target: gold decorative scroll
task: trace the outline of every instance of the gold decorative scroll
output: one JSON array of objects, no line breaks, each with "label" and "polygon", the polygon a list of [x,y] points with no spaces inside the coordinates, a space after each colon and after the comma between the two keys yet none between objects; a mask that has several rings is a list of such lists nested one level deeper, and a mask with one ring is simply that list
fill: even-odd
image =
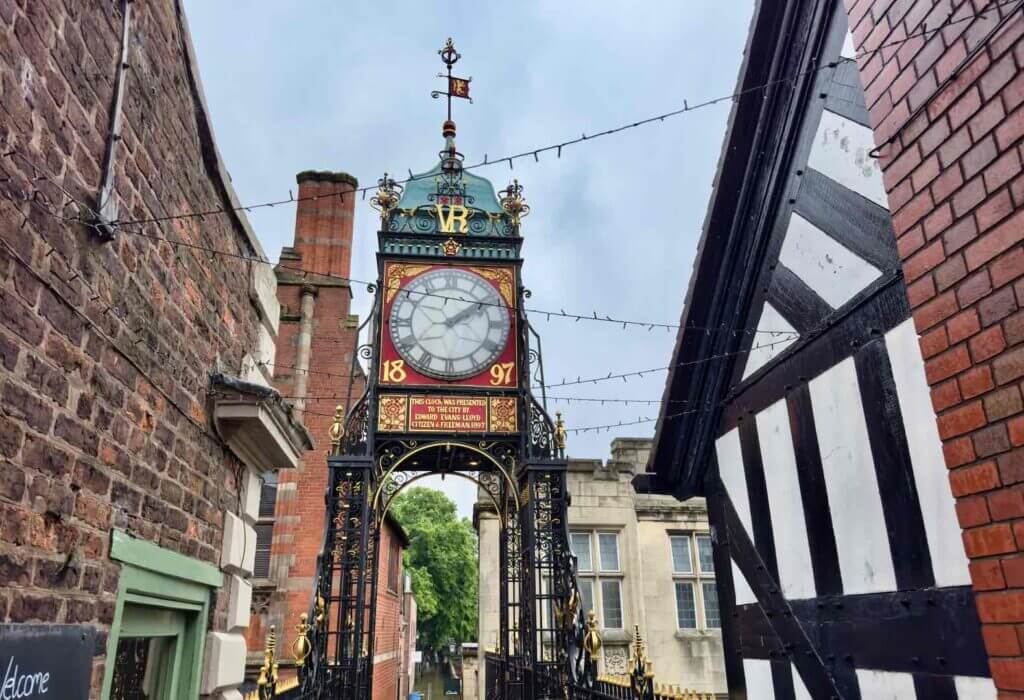
[{"label": "gold decorative scroll", "polygon": [[515,307],[514,290],[514,277],[511,269],[503,268],[468,268],[483,277],[496,283],[504,300],[509,307]]},{"label": "gold decorative scroll", "polygon": [[401,280],[405,277],[417,275],[430,269],[431,266],[419,264],[391,264],[386,267],[385,292],[385,303],[389,303],[399,291],[401,284]]}]

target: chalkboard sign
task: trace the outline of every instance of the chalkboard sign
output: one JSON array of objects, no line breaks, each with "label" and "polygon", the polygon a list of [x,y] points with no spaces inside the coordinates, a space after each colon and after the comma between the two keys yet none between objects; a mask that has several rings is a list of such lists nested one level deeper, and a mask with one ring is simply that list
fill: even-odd
[{"label": "chalkboard sign", "polygon": [[95,641],[95,629],[89,626],[77,625],[50,625],[0,624],[0,700],[88,700]]}]

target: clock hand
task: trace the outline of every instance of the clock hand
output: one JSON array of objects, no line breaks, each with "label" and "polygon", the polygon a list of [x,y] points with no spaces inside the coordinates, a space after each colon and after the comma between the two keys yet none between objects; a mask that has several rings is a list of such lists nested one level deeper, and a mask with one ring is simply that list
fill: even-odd
[{"label": "clock hand", "polygon": [[483,305],[475,302],[472,302],[469,306],[445,321],[445,322],[448,327],[452,327],[471,315],[482,313]]}]

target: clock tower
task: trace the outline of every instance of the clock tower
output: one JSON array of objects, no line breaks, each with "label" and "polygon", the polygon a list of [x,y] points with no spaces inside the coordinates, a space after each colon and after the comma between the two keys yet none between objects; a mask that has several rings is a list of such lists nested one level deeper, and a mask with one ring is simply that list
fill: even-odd
[{"label": "clock tower", "polygon": [[[435,167],[400,183],[385,174],[370,202],[380,214],[377,284],[369,287],[376,300],[365,329],[366,342],[353,357],[352,377],[367,375],[365,392],[333,424],[326,525],[310,619],[311,652],[300,670],[304,688],[330,687],[334,697],[372,697],[379,527],[400,490],[431,473],[473,481],[499,522],[499,636],[493,657],[489,654],[485,672],[501,697],[512,691],[520,697],[552,696],[587,670],[580,644],[585,630],[566,527],[565,429],[545,411],[538,335],[531,329],[522,303],[530,295],[522,283],[522,220],[530,213],[517,180],[499,192],[464,164],[451,114],[452,98],[469,99],[471,79],[451,75],[459,56],[450,39],[439,53],[447,69],[447,90],[431,93],[448,101],[448,114],[442,128],[444,144]],[[535,396],[531,378],[542,390]]]}]

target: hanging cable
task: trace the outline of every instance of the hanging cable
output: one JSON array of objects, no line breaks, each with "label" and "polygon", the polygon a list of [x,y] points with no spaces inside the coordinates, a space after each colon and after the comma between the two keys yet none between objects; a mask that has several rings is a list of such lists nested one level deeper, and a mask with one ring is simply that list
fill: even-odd
[{"label": "hanging cable", "polygon": [[[276,268],[316,278],[329,279],[364,285],[375,290],[378,283],[360,279],[315,271],[281,263],[277,264],[262,258],[216,249],[198,244],[134,230],[126,230],[127,233],[214,256],[220,256],[245,262],[270,265]],[[503,303],[473,300],[476,306],[494,306],[514,312],[519,311],[545,317],[548,321],[552,318],[580,321],[608,323],[621,326],[624,330],[630,328],[642,329],[649,332],[655,329],[673,330],[679,328],[679,324],[672,324],[619,318],[593,311],[589,314],[568,313],[563,309],[555,310],[510,306]],[[44,206],[38,197],[41,193],[35,189],[32,195],[23,194],[20,199],[9,193],[0,194],[12,202],[26,201],[47,214],[65,222],[96,228],[97,223],[81,217],[70,217],[59,214]],[[795,331],[745,328],[709,328],[689,325],[686,329],[722,333],[731,333],[735,336],[742,334],[798,335]],[[465,299],[427,291],[411,290],[401,290],[402,294],[409,296],[438,298],[444,300],[465,303]],[[70,193],[64,190],[71,203],[91,213],[91,208],[72,197]],[[35,178],[53,183],[53,179],[43,175]],[[24,155],[9,151],[3,155],[10,157],[16,154],[25,159]],[[334,338],[339,342],[351,342],[346,338]]]},{"label": "hanging cable", "polygon": [[[908,35],[904,38],[883,43],[873,49],[863,51],[850,58],[843,58],[810,68],[751,87],[692,104],[684,99],[682,107],[590,134],[583,133],[578,137],[529,149],[497,158],[485,158],[479,162],[464,166],[465,171],[491,166],[507,164],[511,166],[514,161],[530,157],[539,163],[539,155],[554,152],[559,158],[566,147],[592,142],[600,138],[651,124],[660,123],[668,119],[722,103],[736,100],[753,93],[763,91],[808,75],[837,67],[843,61],[864,59],[884,50],[914,40],[931,36],[951,26],[986,17],[988,13],[1006,6],[1016,4],[1021,0],[993,0],[982,9],[958,18],[951,12],[945,20],[934,26]],[[350,196],[375,190],[377,186],[367,186],[343,192],[303,197],[291,196],[271,201],[225,208],[218,208],[113,222],[118,225],[157,223],[186,218],[202,218],[206,216],[266,208],[305,201]],[[431,179],[435,175],[428,173],[413,175],[410,169],[406,169],[411,175],[395,184],[406,184],[422,179]]]}]

